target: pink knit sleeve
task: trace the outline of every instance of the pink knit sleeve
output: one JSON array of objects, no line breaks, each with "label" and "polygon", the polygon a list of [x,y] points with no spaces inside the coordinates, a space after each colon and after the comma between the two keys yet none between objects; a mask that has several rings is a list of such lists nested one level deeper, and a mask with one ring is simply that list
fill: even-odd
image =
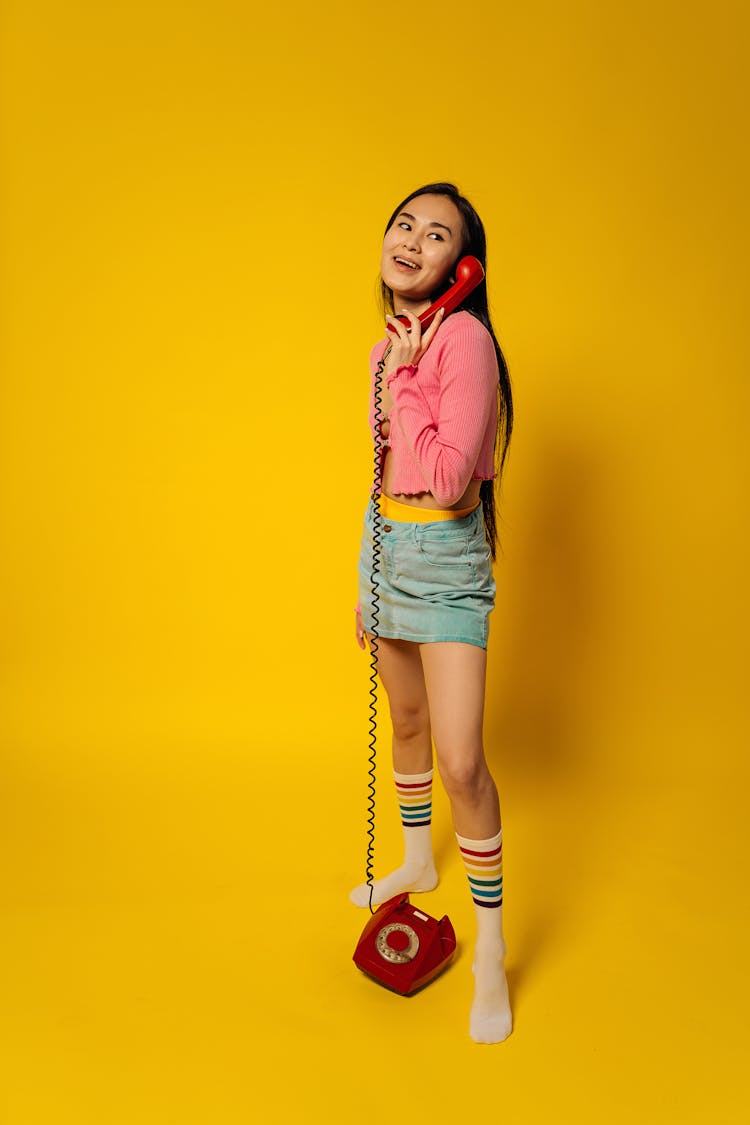
[{"label": "pink knit sleeve", "polygon": [[420,385],[414,377],[415,369],[409,365],[400,367],[386,380],[393,399],[391,419],[398,427],[414,459],[426,488],[440,504],[448,506],[457,502],[464,493],[475,469],[487,427],[497,408],[498,366],[492,337],[478,319],[468,317],[453,323],[446,321],[443,342],[439,331],[430,347],[439,347],[438,370],[440,385],[438,411],[435,420]]}]

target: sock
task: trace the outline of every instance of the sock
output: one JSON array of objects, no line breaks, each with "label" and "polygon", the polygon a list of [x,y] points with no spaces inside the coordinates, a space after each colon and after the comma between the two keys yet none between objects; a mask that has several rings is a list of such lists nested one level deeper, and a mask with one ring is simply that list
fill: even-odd
[{"label": "sock", "polygon": [[477,939],[473,969],[475,977],[475,995],[470,1018],[470,1035],[476,1042],[493,1043],[502,1041],[510,1034],[512,1023],[504,966],[505,948],[502,926],[503,876],[502,851],[502,828],[496,835],[484,840],[475,840],[456,835],[467,874],[477,919]]},{"label": "sock", "polygon": [[411,775],[394,772],[394,776],[399,803],[403,827],[422,827],[431,825],[432,781],[434,771],[431,769],[425,773]]},{"label": "sock", "polygon": [[[417,774],[403,774],[393,771],[401,815],[404,844],[404,864],[387,876],[373,882],[372,904],[379,904],[398,894],[407,891],[415,893],[434,889],[438,881],[432,850],[431,827],[432,781],[434,770],[423,773]],[[349,899],[358,906],[368,906],[370,901],[370,887],[365,883],[354,888]]]},{"label": "sock", "polygon": [[486,840],[473,840],[462,837],[456,834],[468,878],[473,900],[476,906],[495,909],[502,906],[502,887],[503,881],[502,858],[502,829],[496,835]]}]

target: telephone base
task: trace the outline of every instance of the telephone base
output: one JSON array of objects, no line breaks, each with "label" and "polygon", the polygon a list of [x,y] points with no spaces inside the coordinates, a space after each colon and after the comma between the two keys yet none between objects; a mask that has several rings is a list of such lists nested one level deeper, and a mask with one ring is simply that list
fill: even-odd
[{"label": "telephone base", "polygon": [[410,904],[408,892],[403,892],[381,904],[367,922],[352,958],[359,969],[378,983],[402,995],[411,995],[422,988],[448,967],[456,950],[456,939],[452,924],[446,915],[438,921]]}]

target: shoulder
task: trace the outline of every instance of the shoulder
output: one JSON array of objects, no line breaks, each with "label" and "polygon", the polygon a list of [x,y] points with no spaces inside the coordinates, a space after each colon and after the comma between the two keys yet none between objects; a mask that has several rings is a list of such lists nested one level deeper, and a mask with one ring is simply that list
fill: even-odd
[{"label": "shoulder", "polygon": [[437,334],[447,340],[474,342],[486,344],[488,342],[494,347],[491,334],[483,323],[471,313],[466,310],[460,310],[447,317]]},{"label": "shoulder", "polygon": [[448,316],[438,331],[433,346],[437,345],[437,359],[466,361],[470,367],[486,368],[496,376],[497,370],[497,355],[493,338],[486,326],[468,311],[461,310]]}]

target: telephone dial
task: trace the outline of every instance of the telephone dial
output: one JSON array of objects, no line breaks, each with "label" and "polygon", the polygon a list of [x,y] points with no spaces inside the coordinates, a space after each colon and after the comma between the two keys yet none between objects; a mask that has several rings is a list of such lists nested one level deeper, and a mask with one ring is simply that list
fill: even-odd
[{"label": "telephone dial", "polygon": [[446,915],[439,921],[411,905],[408,893],[404,892],[384,902],[371,917],[364,929],[353,956],[354,963],[365,973],[390,989],[404,995],[412,994],[426,985],[450,964],[456,949],[456,939],[453,927]]},{"label": "telephone dial", "polygon": [[[430,982],[450,964],[456,949],[455,933],[447,915],[438,920],[411,905],[406,892],[389,899],[373,911],[372,904],[373,877],[375,768],[377,701],[377,631],[379,602],[377,574],[381,543],[379,502],[382,441],[380,434],[383,367],[391,346],[389,341],[379,362],[375,377],[374,395],[376,430],[374,458],[372,581],[372,619],[371,642],[369,775],[366,881],[370,889],[370,917],[357,944],[353,960],[363,972],[385,986],[403,995],[409,995]],[[485,273],[482,264],[474,256],[464,256],[455,267],[456,281],[440,298],[418,317],[423,331],[428,328],[441,308],[449,315],[484,279]],[[404,315],[394,318],[410,330],[410,323]],[[388,330],[395,333],[395,326],[388,324]]]}]

